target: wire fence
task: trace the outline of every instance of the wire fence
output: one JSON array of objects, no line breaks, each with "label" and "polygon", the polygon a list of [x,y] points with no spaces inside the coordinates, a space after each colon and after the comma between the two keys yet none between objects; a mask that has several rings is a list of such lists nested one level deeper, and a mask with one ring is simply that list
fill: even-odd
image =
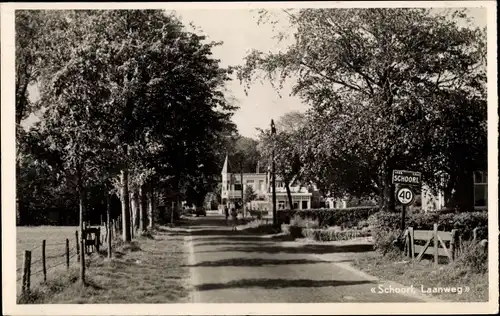
[{"label": "wire fence", "polygon": [[[47,281],[48,274],[63,266],[67,269],[80,262],[81,252],[85,251],[86,257],[90,259],[94,254],[99,254],[100,251],[107,249],[107,240],[106,236],[102,236],[100,228],[94,229],[90,228],[85,230],[84,249],[80,249],[79,231],[75,231],[75,238],[71,243],[69,238],[62,242],[56,242],[48,243],[47,240],[41,240],[40,245],[24,250],[24,252],[16,256],[18,264],[23,264],[16,269],[17,281],[21,281],[22,293],[30,290],[31,278],[38,280],[43,275],[43,282]],[[89,239],[88,230],[94,233],[93,238]]]}]

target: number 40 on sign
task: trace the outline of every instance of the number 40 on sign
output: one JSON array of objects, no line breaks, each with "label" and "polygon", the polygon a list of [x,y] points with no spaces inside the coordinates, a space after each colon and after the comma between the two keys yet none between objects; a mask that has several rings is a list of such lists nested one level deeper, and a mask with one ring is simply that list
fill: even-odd
[{"label": "number 40 on sign", "polygon": [[414,194],[412,190],[408,188],[402,188],[398,190],[397,194],[397,198],[399,202],[403,205],[408,205],[412,203],[414,199]]}]

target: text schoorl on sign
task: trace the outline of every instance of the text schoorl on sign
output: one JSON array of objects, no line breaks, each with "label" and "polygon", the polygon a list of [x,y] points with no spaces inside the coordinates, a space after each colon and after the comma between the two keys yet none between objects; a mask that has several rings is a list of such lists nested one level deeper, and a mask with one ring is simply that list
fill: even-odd
[{"label": "text schoorl on sign", "polygon": [[402,170],[393,170],[393,175],[392,180],[393,184],[397,184],[416,185],[421,185],[421,173],[419,172],[410,171]]}]

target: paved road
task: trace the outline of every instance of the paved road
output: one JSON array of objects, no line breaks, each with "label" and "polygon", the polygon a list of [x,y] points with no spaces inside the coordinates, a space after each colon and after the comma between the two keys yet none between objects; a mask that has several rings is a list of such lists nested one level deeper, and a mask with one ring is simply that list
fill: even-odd
[{"label": "paved road", "polygon": [[[346,249],[316,246],[303,247],[291,246],[292,243],[281,242],[259,236],[231,232],[229,227],[225,226],[223,218],[215,214],[210,214],[205,218],[194,219],[186,236],[190,243],[191,253],[189,265],[194,289],[192,301],[196,303],[281,303],[376,302],[418,302],[418,298],[392,294],[384,294],[372,293],[372,288],[377,287],[377,283],[341,266],[348,258],[353,249]],[[324,261],[316,254],[338,252],[339,256],[328,254],[329,261]]]}]

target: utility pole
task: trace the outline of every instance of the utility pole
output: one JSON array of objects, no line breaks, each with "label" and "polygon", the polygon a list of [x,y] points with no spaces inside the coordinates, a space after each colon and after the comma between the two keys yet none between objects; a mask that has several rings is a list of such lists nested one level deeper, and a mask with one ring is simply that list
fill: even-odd
[{"label": "utility pole", "polygon": [[241,157],[240,164],[240,171],[241,187],[241,191],[242,209],[242,215],[244,219],[245,217],[245,208],[244,191],[243,174],[243,157]]},{"label": "utility pole", "polygon": [[275,161],[274,136],[276,133],[275,125],[273,120],[271,120],[271,124],[272,144],[273,147],[272,152],[272,168],[271,173],[272,171],[272,202],[273,220],[273,224],[276,228],[277,224],[277,220],[276,201],[276,184],[275,165]]}]

